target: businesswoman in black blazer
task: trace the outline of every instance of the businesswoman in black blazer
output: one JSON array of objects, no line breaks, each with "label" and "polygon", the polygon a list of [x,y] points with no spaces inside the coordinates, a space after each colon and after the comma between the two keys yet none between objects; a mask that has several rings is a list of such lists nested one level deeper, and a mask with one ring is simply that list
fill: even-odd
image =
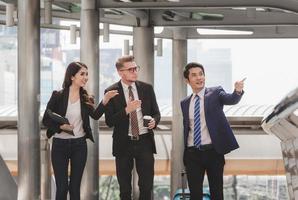
[{"label": "businesswoman in black blazer", "polygon": [[[113,97],[119,93],[114,90],[108,94],[106,93],[100,104],[95,109],[94,104],[94,99],[84,88],[88,80],[88,70],[85,64],[78,62],[72,62],[67,66],[63,84],[63,89],[59,91],[54,91],[48,103],[43,119],[43,123],[47,128],[47,138],[53,137],[52,151],[51,155],[56,184],[56,200],[66,200],[68,190],[70,195],[71,200],[80,200],[80,188],[81,180],[87,157],[87,149],[86,138],[87,138],[94,142],[90,126],[89,116],[96,120],[100,118],[104,112],[104,107],[112,97]],[[69,123],[62,124],[49,115],[50,111],[58,114],[68,119]],[[70,161],[70,179],[68,182],[68,165]]]}]

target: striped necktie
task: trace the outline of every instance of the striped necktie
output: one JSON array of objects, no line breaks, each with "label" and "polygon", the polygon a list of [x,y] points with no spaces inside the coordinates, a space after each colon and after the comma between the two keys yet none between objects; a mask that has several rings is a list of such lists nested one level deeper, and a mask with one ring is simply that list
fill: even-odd
[{"label": "striped necktie", "polygon": [[[139,135],[139,131],[138,122],[136,110],[134,110],[134,111],[130,113],[130,117],[131,127],[132,135],[136,137],[140,136]],[[134,96],[132,90],[132,86],[130,86],[128,87],[129,91],[129,98],[132,102],[134,100]]]},{"label": "striped necktie", "polygon": [[195,97],[194,114],[194,145],[195,147],[199,147],[201,144],[201,132],[200,115],[200,98],[197,94]]}]

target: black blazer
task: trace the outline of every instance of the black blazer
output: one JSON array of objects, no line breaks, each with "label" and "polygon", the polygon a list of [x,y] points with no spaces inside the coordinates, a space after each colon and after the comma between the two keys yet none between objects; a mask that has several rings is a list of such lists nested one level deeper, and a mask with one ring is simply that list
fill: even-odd
[{"label": "black blazer", "polygon": [[[114,127],[113,134],[113,155],[116,156],[123,154],[127,151],[128,141],[129,141],[128,137],[129,123],[129,116],[130,115],[126,114],[125,107],[127,106],[124,93],[122,86],[121,81],[119,81],[111,86],[104,91],[106,92],[112,90],[117,90],[119,94],[113,98],[108,103],[105,108],[105,116],[106,124],[110,127]],[[148,115],[152,116],[155,120],[157,125],[160,120],[160,112],[158,106],[153,88],[150,84],[148,84],[143,82],[137,81],[135,82],[139,98],[142,102],[141,106],[142,114],[144,115]],[[153,153],[156,153],[156,148],[154,138],[154,134],[152,129],[148,129],[151,134],[152,144],[152,149]]]},{"label": "black blazer", "polygon": [[[55,122],[49,117],[47,113],[47,109],[49,109],[56,113],[61,115],[61,116],[65,117],[67,109],[68,104],[69,92],[69,88],[66,88],[59,91],[53,91],[52,95],[47,105],[46,110],[44,114],[42,122],[48,128],[47,131],[47,136],[48,138],[52,137],[55,133],[59,133],[62,131],[59,124]],[[95,109],[91,106],[83,102],[82,95],[82,89],[80,92],[81,113],[83,124],[83,128],[86,134],[85,137],[89,139],[94,142],[94,137],[93,139],[92,131],[90,125],[89,116],[93,117],[92,118],[97,120],[103,115],[104,111],[104,106],[101,101],[101,103]]]}]

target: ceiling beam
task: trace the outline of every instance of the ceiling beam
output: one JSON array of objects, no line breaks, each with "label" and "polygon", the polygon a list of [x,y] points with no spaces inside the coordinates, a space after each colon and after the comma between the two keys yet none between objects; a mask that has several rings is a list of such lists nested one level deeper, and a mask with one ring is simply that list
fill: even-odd
[{"label": "ceiling beam", "polygon": [[102,23],[106,23],[120,25],[126,25],[126,27],[129,23],[129,26],[137,26],[137,22],[136,18],[131,16],[125,15],[122,16],[118,18],[102,17],[100,18],[100,22]]},{"label": "ceiling beam", "polygon": [[55,2],[69,3],[75,3],[80,4],[81,2],[81,0],[55,0]]},{"label": "ceiling beam", "polygon": [[134,9],[121,9],[122,12],[126,14],[135,18],[136,20],[136,25],[139,26],[148,26],[149,24],[149,16],[147,12],[142,10]]},{"label": "ceiling beam", "polygon": [[9,4],[15,4],[16,5],[17,4],[17,0],[0,0],[0,2],[3,2]]},{"label": "ceiling beam", "polygon": [[56,1],[52,2],[52,4],[56,6],[57,7],[58,7],[64,11],[69,12],[71,12],[71,5],[73,4],[69,3],[61,2],[54,2]]},{"label": "ceiling beam", "polygon": [[179,9],[177,8],[183,9],[187,8],[191,9],[198,8],[222,8],[245,7],[259,7],[272,8],[284,10],[291,11],[298,13],[298,2],[294,0],[285,0],[281,1],[277,0],[226,0],[199,0],[201,1],[193,0],[185,0],[178,2],[135,2],[131,3],[127,2],[116,2],[112,0],[102,0],[98,2],[100,8],[127,8],[150,9]]},{"label": "ceiling beam", "polygon": [[[276,38],[277,39],[286,39],[293,38],[297,39],[298,37],[298,26],[269,26],[265,27],[233,27],[209,27],[209,29],[217,29],[247,31],[251,31],[254,33],[250,35],[201,35],[197,32],[197,28],[201,28],[202,27],[198,27],[188,28],[187,38],[190,39],[272,39]],[[168,31],[167,36],[169,33]],[[157,34],[156,37],[158,37]],[[169,29],[171,28],[166,28]]]},{"label": "ceiling beam", "polygon": [[[187,27],[194,26],[202,26],[206,27],[211,26],[266,26],[271,25],[269,26],[276,25],[294,25],[294,26],[298,25],[298,15],[292,13],[278,12],[256,12],[255,17],[249,17],[246,11],[232,10],[215,10],[212,12],[204,10],[197,10],[193,12],[202,12],[207,13],[221,14],[225,17],[221,20],[198,20],[187,18],[181,18],[176,21],[168,21],[163,18],[164,10],[152,10],[151,13],[151,22],[153,26],[183,26]],[[175,10],[175,11],[179,13],[179,10]]]},{"label": "ceiling beam", "polygon": [[[68,19],[73,20],[78,20],[79,22],[80,18],[80,13],[69,12],[57,11],[52,11],[52,16],[58,18]],[[44,9],[41,9],[41,16],[44,16]]]}]

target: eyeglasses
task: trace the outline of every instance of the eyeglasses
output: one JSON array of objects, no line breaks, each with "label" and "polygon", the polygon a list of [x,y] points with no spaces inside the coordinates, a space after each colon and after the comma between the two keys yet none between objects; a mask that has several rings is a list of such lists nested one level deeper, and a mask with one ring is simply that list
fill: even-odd
[{"label": "eyeglasses", "polygon": [[133,67],[126,69],[122,69],[118,71],[129,71],[131,73],[140,71],[140,66],[135,66],[137,67]]}]

